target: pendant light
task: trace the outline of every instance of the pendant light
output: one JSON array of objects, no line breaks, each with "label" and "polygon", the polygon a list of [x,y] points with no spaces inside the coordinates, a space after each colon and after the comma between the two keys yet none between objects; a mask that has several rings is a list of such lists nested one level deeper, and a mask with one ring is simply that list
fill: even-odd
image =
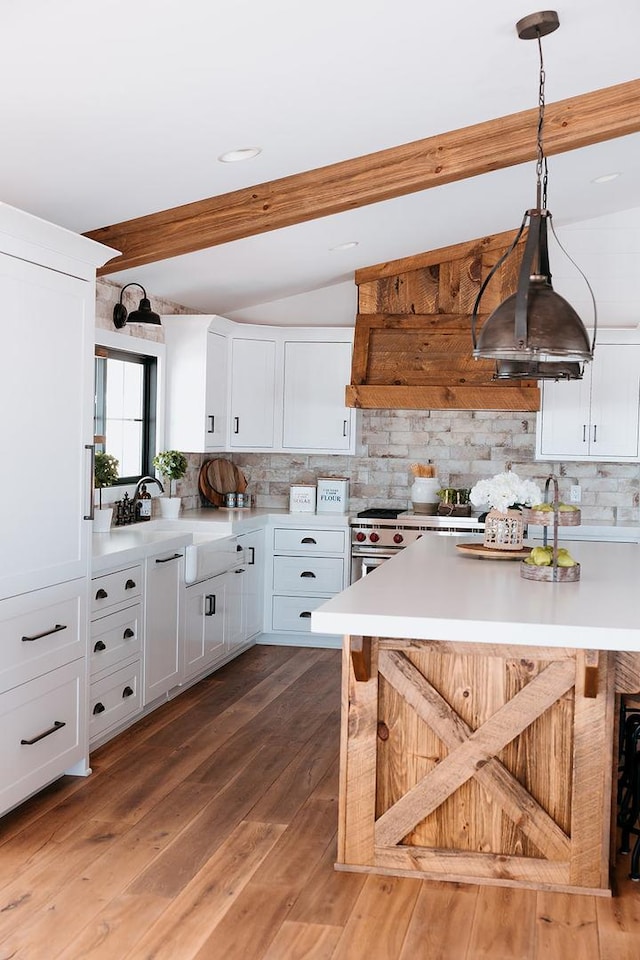
[{"label": "pendant light", "polygon": [[[119,302],[114,305],[113,316],[114,326],[118,329],[122,328],[128,323],[145,323],[157,325],[161,324],[160,316],[151,309],[151,305],[143,286],[135,282],[130,282],[121,288]],[[140,301],[138,308],[128,313],[126,308],[123,303],[123,295],[125,290],[131,286],[137,286],[142,290],[143,296]]]},{"label": "pendant light", "polygon": [[[520,39],[537,39],[539,51],[539,107],[537,133],[536,192],[536,207],[526,211],[517,234],[511,246],[493,267],[481,286],[472,314],[473,357],[497,360],[496,379],[579,379],[582,375],[582,365],[592,360],[597,326],[595,300],[587,278],[562,247],[553,227],[551,214],[547,207],[548,168],[543,146],[545,99],[545,76],[541,38],[558,29],[559,21],[556,11],[545,11],[529,15],[518,22],[516,28]],[[584,324],[572,306],[552,288],[548,252],[548,225],[561,249],[583,277],[589,290],[594,310],[594,331],[591,343]],[[476,337],[476,321],[484,291],[496,272],[515,249],[528,224],[528,231],[519,274],[517,291],[495,309]]]}]

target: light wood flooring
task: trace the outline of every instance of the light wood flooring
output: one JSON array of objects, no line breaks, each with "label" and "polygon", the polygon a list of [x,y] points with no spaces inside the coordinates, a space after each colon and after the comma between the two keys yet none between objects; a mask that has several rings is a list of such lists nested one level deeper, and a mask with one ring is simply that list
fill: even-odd
[{"label": "light wood flooring", "polygon": [[0,821],[0,960],[267,960],[640,960],[640,885],[627,881],[625,860],[619,864],[615,898],[605,899],[334,872],[336,846],[340,652],[263,646],[254,648],[92,754],[93,775],[86,779],[65,777]]}]

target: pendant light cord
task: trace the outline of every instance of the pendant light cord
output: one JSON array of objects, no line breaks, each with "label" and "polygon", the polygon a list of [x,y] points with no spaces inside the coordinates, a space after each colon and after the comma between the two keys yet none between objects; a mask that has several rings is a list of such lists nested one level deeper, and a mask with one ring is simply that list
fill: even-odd
[{"label": "pendant light cord", "polygon": [[537,160],[536,165],[537,187],[537,207],[541,210],[547,210],[548,167],[543,145],[544,120],[545,116],[545,84],[546,76],[544,66],[541,35],[539,31],[537,36],[540,68],[539,73],[539,105],[537,135]]}]

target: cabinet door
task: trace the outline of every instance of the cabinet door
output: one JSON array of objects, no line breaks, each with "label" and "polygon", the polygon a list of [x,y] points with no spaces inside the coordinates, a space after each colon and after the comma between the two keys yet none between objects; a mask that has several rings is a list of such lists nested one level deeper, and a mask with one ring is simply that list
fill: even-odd
[{"label": "cabinet door", "polygon": [[93,284],[0,254],[0,297],[2,304],[3,341],[0,356],[0,405],[3,412],[3,447],[18,470],[4,470],[2,533],[2,553],[0,559],[0,598],[88,575],[90,522],[82,517],[90,512],[90,451],[84,446],[92,443],[91,408],[92,384]]},{"label": "cabinet door", "polygon": [[351,342],[337,342],[289,341],[284,344],[284,386],[283,447],[289,449],[348,452],[351,445],[352,411],[345,407],[345,387],[350,382],[351,368]]},{"label": "cabinet door", "polygon": [[585,457],[589,452],[589,439],[591,366],[586,364],[583,379],[576,381],[546,381],[542,383],[541,400],[539,446],[538,454],[540,458]]},{"label": "cabinet door", "polygon": [[244,602],[244,596],[246,581],[246,569],[244,565],[240,565],[228,573],[227,592],[225,616],[226,648],[227,652],[233,655],[241,649],[245,641]]},{"label": "cabinet door", "polygon": [[623,345],[604,344],[596,347],[596,353],[592,366],[590,437],[589,453],[596,459],[625,457],[637,458],[639,453],[638,439],[640,402],[640,344],[629,344]]},{"label": "cabinet door", "polygon": [[183,555],[172,553],[148,558],[146,562],[144,647],[144,704],[149,703],[179,683],[181,671],[179,615],[180,586],[183,579]]},{"label": "cabinet door", "polygon": [[225,448],[227,425],[227,338],[221,334],[211,331],[207,331],[207,352],[205,400],[204,452],[220,450]]},{"label": "cabinet door", "polygon": [[243,623],[244,641],[248,640],[256,636],[263,631],[264,610],[265,532],[261,529],[238,537],[238,542],[244,551],[245,563],[245,574],[242,582],[243,592]]},{"label": "cabinet door", "polygon": [[233,339],[232,346],[230,447],[272,448],[274,444],[276,343],[272,340]]},{"label": "cabinet door", "polygon": [[188,587],[184,592],[185,614],[183,619],[184,625],[184,672],[187,679],[193,677],[223,657],[225,653],[225,620],[226,597],[228,574],[222,574]]}]

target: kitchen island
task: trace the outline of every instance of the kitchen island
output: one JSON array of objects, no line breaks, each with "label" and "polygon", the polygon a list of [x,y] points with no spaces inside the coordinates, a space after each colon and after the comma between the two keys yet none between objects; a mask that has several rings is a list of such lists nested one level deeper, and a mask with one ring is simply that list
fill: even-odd
[{"label": "kitchen island", "polygon": [[343,634],[343,698],[338,869],[608,895],[612,833],[612,795],[615,787],[617,694],[640,690],[640,545],[633,543],[564,542],[581,565],[581,579],[574,583],[537,582],[520,578],[519,562],[486,560],[462,554],[455,538],[424,537],[312,613],[312,631]]}]

